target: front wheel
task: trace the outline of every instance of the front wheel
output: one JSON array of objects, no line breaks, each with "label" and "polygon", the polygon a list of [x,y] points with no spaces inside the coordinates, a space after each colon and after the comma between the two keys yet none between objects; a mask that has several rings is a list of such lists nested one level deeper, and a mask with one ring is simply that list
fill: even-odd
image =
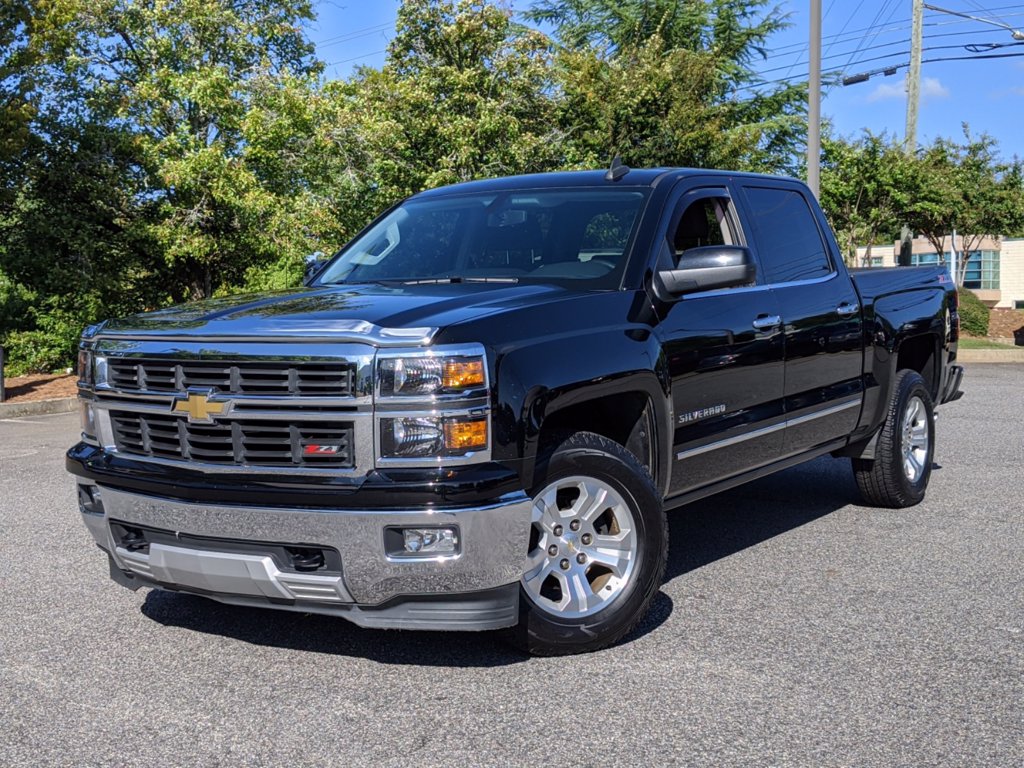
[{"label": "front wheel", "polygon": [[660,586],[667,558],[668,530],[662,503],[651,477],[634,456],[617,443],[593,433],[579,432],[564,438],[540,464],[539,480],[533,492],[533,516],[527,561],[521,582],[520,621],[513,633],[513,644],[535,655],[558,655],[596,650],[612,644],[629,632],[648,610]]},{"label": "front wheel", "polygon": [[923,379],[916,371],[902,370],[897,373],[890,399],[887,417],[879,436],[874,459],[853,459],[854,474],[862,496],[869,505],[902,509],[917,504],[923,499],[930,477],[934,452],[934,431],[933,402]]}]

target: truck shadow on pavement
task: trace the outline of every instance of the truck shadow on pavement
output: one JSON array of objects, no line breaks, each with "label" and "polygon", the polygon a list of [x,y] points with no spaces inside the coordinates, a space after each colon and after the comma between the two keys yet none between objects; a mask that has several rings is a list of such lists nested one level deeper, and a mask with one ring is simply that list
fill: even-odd
[{"label": "truck shadow on pavement", "polygon": [[861,503],[848,460],[839,460],[826,456],[698,501],[669,513],[670,551],[664,582],[680,576],[825,516],[848,505]]},{"label": "truck shadow on pavement", "polygon": [[[493,667],[525,662],[529,658],[502,643],[498,632],[454,633],[362,629],[341,618],[225,605],[198,596],[151,590],[140,609],[146,617],[161,624],[228,637],[262,646],[368,659],[381,663],[452,667]],[[858,501],[848,462],[823,458],[697,502],[669,514],[671,543],[665,578],[665,584],[692,571],[784,533]],[[649,613],[621,643],[628,644],[652,632],[668,620],[673,610],[673,600],[663,588],[656,597]]]}]

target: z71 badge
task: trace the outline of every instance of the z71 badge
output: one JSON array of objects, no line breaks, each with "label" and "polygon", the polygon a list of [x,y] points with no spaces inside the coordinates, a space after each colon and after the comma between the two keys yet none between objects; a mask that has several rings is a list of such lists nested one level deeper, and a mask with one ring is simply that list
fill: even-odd
[{"label": "z71 badge", "polygon": [[726,412],[726,404],[717,404],[715,405],[685,413],[679,415],[678,420],[678,424],[684,424],[700,420]]}]

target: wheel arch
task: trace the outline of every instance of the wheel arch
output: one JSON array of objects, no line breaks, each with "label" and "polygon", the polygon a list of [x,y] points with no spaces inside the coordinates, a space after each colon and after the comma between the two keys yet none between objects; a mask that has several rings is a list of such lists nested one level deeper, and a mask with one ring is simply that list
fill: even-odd
[{"label": "wheel arch", "polygon": [[668,401],[658,380],[651,371],[635,371],[608,378],[600,382],[588,382],[531,392],[532,396],[524,405],[524,414],[528,414],[528,445],[524,457],[523,477],[532,485],[537,471],[537,458],[562,435],[582,431],[595,433],[611,440],[631,452],[648,471],[662,494],[668,473],[664,458],[670,454],[670,440]]}]

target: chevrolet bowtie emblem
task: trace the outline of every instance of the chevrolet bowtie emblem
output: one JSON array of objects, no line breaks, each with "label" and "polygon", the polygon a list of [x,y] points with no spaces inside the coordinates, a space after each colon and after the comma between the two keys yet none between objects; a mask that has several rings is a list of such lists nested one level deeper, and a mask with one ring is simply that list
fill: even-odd
[{"label": "chevrolet bowtie emblem", "polygon": [[210,399],[212,393],[202,393],[190,392],[186,398],[175,400],[171,412],[188,414],[189,423],[214,423],[213,415],[224,414],[228,403],[212,401]]}]

